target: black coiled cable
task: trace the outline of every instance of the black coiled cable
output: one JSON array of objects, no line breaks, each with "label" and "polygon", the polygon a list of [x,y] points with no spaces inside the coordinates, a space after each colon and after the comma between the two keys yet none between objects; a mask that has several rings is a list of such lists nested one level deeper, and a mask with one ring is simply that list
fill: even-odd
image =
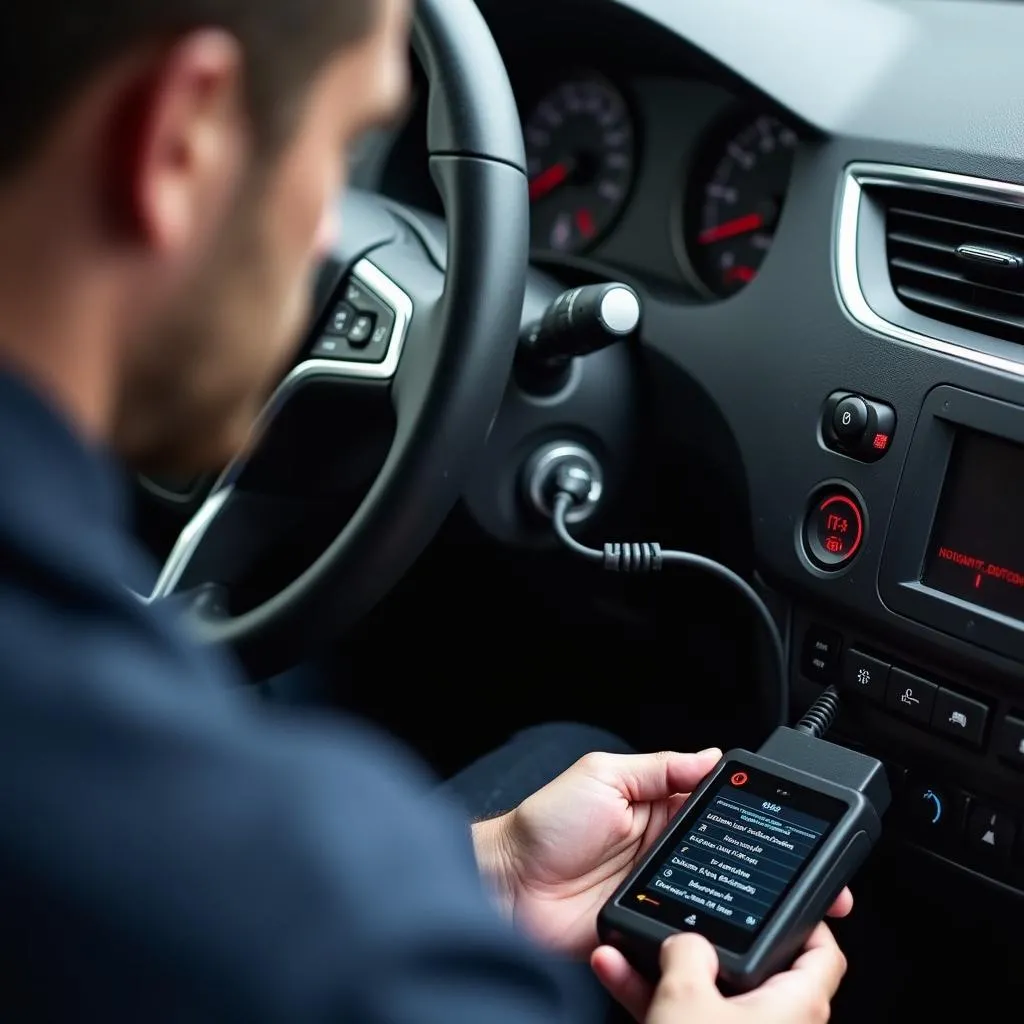
[{"label": "black coiled cable", "polygon": [[834,686],[828,686],[806,712],[795,726],[795,730],[799,731],[817,738],[822,738],[828,731],[832,725],[838,713],[840,698],[838,693]]},{"label": "black coiled cable", "polygon": [[630,573],[651,573],[661,571],[664,566],[670,564],[699,570],[716,577],[743,595],[755,612],[772,649],[778,708],[778,720],[781,725],[788,725],[789,691],[785,648],[777,625],[765,603],[749,583],[729,568],[711,559],[690,552],[664,551],[658,543],[607,544],[600,550],[583,545],[570,534],[566,518],[578,499],[571,490],[559,490],[553,501],[553,524],[556,535],[571,552],[610,571]]}]

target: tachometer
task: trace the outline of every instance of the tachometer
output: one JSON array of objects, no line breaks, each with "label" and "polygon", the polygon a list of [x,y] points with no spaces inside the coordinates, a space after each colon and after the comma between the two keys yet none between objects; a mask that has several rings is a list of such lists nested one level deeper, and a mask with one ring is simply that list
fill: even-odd
[{"label": "tachometer", "polygon": [[571,253],[585,252],[609,230],[627,201],[633,178],[635,158],[635,133],[625,100],[615,88],[598,77],[584,77],[564,82],[542,99],[529,117],[524,127],[530,183],[531,217],[531,243],[534,249]]},{"label": "tachometer", "polygon": [[749,120],[714,140],[699,163],[688,200],[686,239],[691,264],[700,278],[716,295],[725,296],[733,294],[754,279],[771,245],[788,189],[797,140],[793,130],[774,117],[765,115]]}]

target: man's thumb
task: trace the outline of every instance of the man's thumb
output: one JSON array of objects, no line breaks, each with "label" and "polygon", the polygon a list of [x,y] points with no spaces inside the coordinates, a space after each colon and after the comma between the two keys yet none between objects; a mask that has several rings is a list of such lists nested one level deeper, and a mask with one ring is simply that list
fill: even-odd
[{"label": "man's thumb", "polygon": [[672,936],[662,944],[660,956],[661,978],[654,995],[649,1020],[701,1019],[699,1009],[721,998],[716,985],[718,958],[713,946],[701,936],[691,933]]}]

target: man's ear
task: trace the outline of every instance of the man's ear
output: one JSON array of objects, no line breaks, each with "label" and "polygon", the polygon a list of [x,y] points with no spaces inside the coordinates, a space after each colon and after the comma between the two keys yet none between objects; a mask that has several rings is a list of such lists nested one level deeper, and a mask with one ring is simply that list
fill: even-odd
[{"label": "man's ear", "polygon": [[231,204],[246,163],[249,141],[248,123],[243,100],[243,54],[235,38],[218,30],[201,30],[188,35],[153,57],[148,71],[115,129],[114,152],[119,166],[115,177],[123,191],[115,200],[137,241],[154,251],[170,254],[190,249],[218,227]]}]

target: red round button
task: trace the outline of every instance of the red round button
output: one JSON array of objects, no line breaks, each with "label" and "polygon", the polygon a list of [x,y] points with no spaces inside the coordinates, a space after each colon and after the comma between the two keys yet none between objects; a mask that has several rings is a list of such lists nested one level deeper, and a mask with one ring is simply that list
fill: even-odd
[{"label": "red round button", "polygon": [[807,552],[813,563],[822,569],[835,570],[846,566],[859,552],[863,543],[865,531],[865,514],[860,502],[848,491],[838,488],[831,488],[819,494],[812,504],[806,519],[804,529],[804,541]]},{"label": "red round button", "polygon": [[746,784],[749,778],[748,774],[739,770],[731,776],[731,782],[733,786],[740,787]]}]

